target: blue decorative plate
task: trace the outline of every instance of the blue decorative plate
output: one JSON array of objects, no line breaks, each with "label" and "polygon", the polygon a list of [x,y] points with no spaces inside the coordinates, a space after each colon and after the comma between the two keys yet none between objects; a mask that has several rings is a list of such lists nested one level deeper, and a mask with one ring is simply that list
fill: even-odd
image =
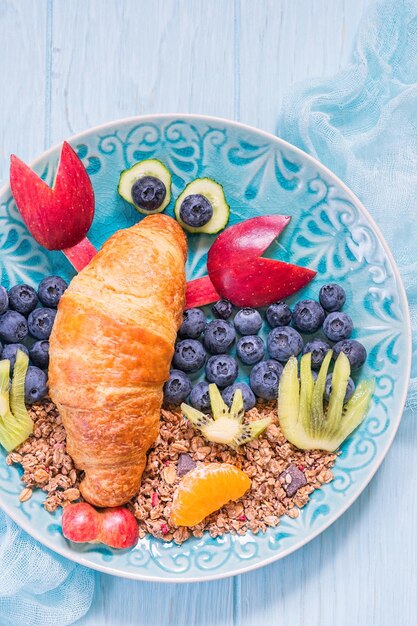
[{"label": "blue decorative plate", "polygon": [[[289,554],[322,532],[350,506],[365,487],[381,463],[393,439],[401,418],[409,379],[411,334],[407,302],[399,274],[389,250],[372,219],[357,199],[336,176],[308,155],[274,136],[234,122],[201,116],[169,116],[161,115],[117,121],[75,136],[70,141],[87,168],[94,186],[96,197],[96,215],[88,237],[97,248],[116,230],[136,223],[141,216],[118,196],[117,185],[120,171],[143,159],[155,157],[165,162],[173,174],[173,199],[178,196],[186,184],[196,177],[208,176],[222,182],[231,208],[231,223],[262,214],[281,213],[293,216],[290,223],[267,255],[316,269],[318,277],[302,292],[303,296],[316,296],[322,283],[333,281],[341,282],[347,293],[349,312],[355,321],[356,333],[368,350],[369,357],[361,375],[376,378],[376,392],[368,417],[359,429],[344,444],[334,469],[335,481],[315,493],[297,520],[283,517],[279,526],[261,535],[231,536],[213,539],[207,535],[200,539],[191,539],[181,546],[154,539],[143,539],[133,551],[115,551],[102,546],[69,544],[60,532],[60,512],[50,515],[42,508],[43,493],[39,492],[23,504],[17,499],[22,487],[18,470],[5,464],[3,450],[0,459],[0,506],[26,531],[45,545],[70,559],[110,574],[145,580],[190,582],[225,577],[259,567]],[[72,268],[60,252],[48,253],[37,245],[23,225],[7,186],[0,192],[0,254],[3,284],[27,281],[36,285],[46,274],[55,273],[71,279]],[[195,278],[205,273],[206,252],[213,239],[207,236],[189,236],[188,278]],[[53,180],[60,148],[56,146],[36,160],[32,166],[50,185]],[[173,214],[173,201],[166,211]]]}]

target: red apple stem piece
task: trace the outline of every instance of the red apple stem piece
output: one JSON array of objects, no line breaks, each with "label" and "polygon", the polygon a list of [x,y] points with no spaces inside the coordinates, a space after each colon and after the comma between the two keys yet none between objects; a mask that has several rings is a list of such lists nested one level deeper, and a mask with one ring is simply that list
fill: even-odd
[{"label": "red apple stem piece", "polygon": [[185,309],[196,307],[204,306],[220,299],[221,297],[214,287],[213,283],[208,275],[187,282],[186,295],[186,300]]},{"label": "red apple stem piece", "polygon": [[93,246],[87,237],[86,237],[73,247],[64,249],[62,251],[78,273],[84,268],[88,265],[88,264],[96,254],[97,252],[96,248]]}]

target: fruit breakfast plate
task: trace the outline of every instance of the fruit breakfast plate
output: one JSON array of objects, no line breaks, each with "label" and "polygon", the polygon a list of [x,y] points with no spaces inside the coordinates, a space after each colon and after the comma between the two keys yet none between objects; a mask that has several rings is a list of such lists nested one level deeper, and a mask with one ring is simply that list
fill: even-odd
[{"label": "fruit breakfast plate", "polygon": [[[273,360],[281,379],[280,397],[281,427],[290,441],[308,449],[308,429],[295,435],[284,419],[293,399],[285,404],[292,381],[298,384],[296,359],[281,358],[275,341],[275,327],[286,326],[286,342],[300,341],[295,356],[312,340],[311,329],[300,320],[301,301],[314,299],[313,324],[320,340],[333,344],[347,336],[365,348],[368,356],[359,373],[352,372],[353,380],[373,381],[373,395],[366,418],[343,442],[337,455],[337,427],[333,426],[333,444],[324,452],[298,452],[269,421],[277,403],[261,405],[259,432],[270,426],[259,438],[247,443],[258,432],[240,424],[232,448],[218,446],[224,440],[211,434],[214,422],[194,409],[182,407],[190,423],[183,427],[178,411],[165,409],[160,442],[148,462],[160,463],[165,481],[159,491],[152,480],[131,508],[139,521],[140,539],[132,549],[115,549],[101,543],[76,543],[65,538],[61,524],[62,508],[44,505],[47,491],[23,486],[21,466],[0,446],[0,506],[29,534],[59,554],[96,570],[123,577],[162,582],[191,582],[227,577],[266,565],[300,548],[328,527],[355,501],[374,475],[392,443],[402,415],[410,372],[411,336],[407,300],[395,262],[375,223],[356,197],[334,174],[308,155],[277,137],[233,121],[194,115],[158,115],[122,120],[91,129],[68,140],[83,164],[94,189],[95,211],[87,241],[62,241],[59,250],[48,251],[27,231],[8,185],[0,193],[2,284],[6,289],[23,282],[36,288],[46,276],[60,276],[68,283],[80,270],[115,231],[136,225],[146,211],[136,211],[133,186],[140,176],[153,176],[165,184],[153,190],[159,209],[176,220],[187,231],[188,254],[186,265],[188,305],[201,310],[204,343],[182,329],[173,362],[177,377],[170,392],[175,395],[182,383],[193,386],[194,407],[204,408],[197,386],[206,377],[223,388],[234,381],[245,383],[243,398],[246,410],[255,396],[270,399],[253,372],[261,358]],[[195,526],[199,531],[178,537],[168,525],[160,500],[167,502],[183,474],[191,489],[191,476],[198,480],[195,466],[206,459],[233,468],[224,480],[230,486],[236,473],[235,489],[217,506],[236,499],[206,526]],[[226,350],[217,350],[218,326],[211,337],[206,322],[229,317],[226,300],[211,312],[219,294],[233,301],[234,322],[224,328],[234,334]],[[51,187],[54,182],[61,146],[56,146],[39,157],[30,166]],[[346,299],[345,317],[329,330],[331,312],[341,306],[325,306],[324,285],[335,284]],[[74,466],[70,458],[60,463],[62,484],[51,490],[49,505],[64,492],[78,494]],[[223,363],[226,379],[235,366],[237,371],[222,385],[217,360],[219,352],[230,352],[230,362]],[[64,455],[62,426],[52,444],[53,465]],[[88,188],[78,199],[81,220],[88,227]],[[280,318],[285,311],[268,308],[271,302],[285,299],[290,316],[286,322]],[[191,349],[196,360],[202,350],[202,362],[194,368],[183,365]],[[40,314],[28,323],[40,345]],[[289,486],[298,482],[304,496],[293,502]],[[38,415],[42,421],[57,414],[49,403]],[[256,472],[278,493],[270,500]],[[248,488],[250,475],[255,486],[252,498],[238,499]],[[15,177],[14,196],[21,199],[25,184],[38,184],[33,180],[17,186]],[[262,465],[262,454],[268,464],[275,463],[276,479]],[[41,362],[43,357],[29,346],[32,363]],[[245,319],[239,308],[252,306],[251,319]],[[197,220],[186,225],[199,200]],[[244,442],[249,452],[239,456],[236,447]],[[81,179],[68,175],[64,183],[71,186]],[[168,457],[162,446],[176,444]],[[243,344],[247,336],[252,337],[249,349]],[[127,278],[138,269],[126,267]],[[44,482],[51,469],[45,462]],[[38,225],[28,224],[35,237]],[[207,265],[207,252],[216,245]],[[268,301],[271,284],[276,291]],[[41,384],[34,380],[35,394]],[[274,312],[282,321],[274,323]],[[263,510],[261,519],[254,509]],[[272,273],[273,282],[264,281]]]}]

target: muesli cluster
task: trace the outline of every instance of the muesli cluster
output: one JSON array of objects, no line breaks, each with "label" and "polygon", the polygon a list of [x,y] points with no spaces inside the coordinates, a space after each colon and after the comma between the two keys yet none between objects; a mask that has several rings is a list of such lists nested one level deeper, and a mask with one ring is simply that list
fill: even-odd
[{"label": "muesli cluster", "polygon": [[[201,537],[206,529],[213,538],[227,532],[242,535],[249,530],[256,534],[278,524],[281,516],[286,514],[293,518],[298,517],[300,509],[307,503],[312,492],[333,479],[332,468],[336,458],[336,454],[319,451],[300,451],[286,441],[275,420],[260,438],[250,442],[236,451],[226,446],[209,442],[200,437],[179,410],[161,410],[161,432],[150,452],[140,490],[128,505],[139,523],[139,536],[143,537],[148,533],[163,540],[181,543],[191,536]],[[44,505],[49,512],[80,499],[78,486],[83,473],[75,469],[74,464],[66,449],[65,431],[55,405],[49,399],[32,406],[30,411],[34,424],[34,432],[27,441],[7,457],[7,464],[19,464],[23,467],[21,501],[29,500],[33,490],[40,487],[46,494]],[[246,472],[252,481],[252,488],[237,502],[231,502],[192,528],[172,526],[170,515],[173,495],[182,477],[193,468],[211,462],[231,463]],[[271,403],[260,403],[247,414],[249,422],[271,416],[274,420],[275,408]]]}]

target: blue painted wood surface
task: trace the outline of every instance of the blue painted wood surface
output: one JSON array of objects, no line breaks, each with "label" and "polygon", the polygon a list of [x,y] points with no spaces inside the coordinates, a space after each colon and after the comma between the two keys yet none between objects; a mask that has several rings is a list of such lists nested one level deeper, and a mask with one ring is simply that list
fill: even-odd
[{"label": "blue painted wood surface", "polygon": [[[115,118],[153,112],[194,112],[233,118],[274,132],[283,95],[296,81],[315,76],[330,75],[347,63],[359,20],[369,0],[0,0],[0,181],[7,179],[9,154],[14,151],[26,161],[71,134]],[[404,420],[389,455],[372,483],[348,512],[320,537],[288,558],[261,570],[232,579],[196,585],[156,585],[99,576],[92,611],[78,623],[84,626],[321,626],[412,626],[417,623],[417,544],[416,539],[417,429],[415,420]]]}]

